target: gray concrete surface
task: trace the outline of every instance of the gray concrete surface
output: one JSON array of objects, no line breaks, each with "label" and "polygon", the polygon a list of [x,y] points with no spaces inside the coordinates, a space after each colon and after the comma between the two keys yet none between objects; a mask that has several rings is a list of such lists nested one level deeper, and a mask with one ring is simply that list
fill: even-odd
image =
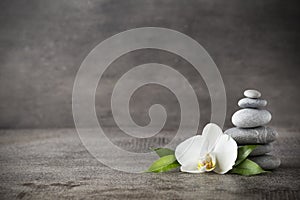
[{"label": "gray concrete surface", "polygon": [[[299,23],[300,8],[298,1],[256,0],[247,2],[235,0],[224,1],[206,0],[195,1],[165,0],[99,0],[80,1],[56,0],[47,1],[1,0],[0,5],[0,128],[46,128],[73,127],[71,100],[73,82],[80,64],[91,49],[105,39],[122,31],[137,27],[154,26],[169,28],[185,33],[203,45],[217,64],[224,80],[228,99],[227,127],[231,126],[230,117],[237,108],[237,102],[245,88],[258,88],[269,102],[268,108],[274,116],[272,125],[287,127],[299,127],[300,108],[299,103],[299,63],[300,32]],[[159,51],[146,50],[131,53],[120,58],[110,66],[98,88],[96,108],[102,124],[108,126],[115,126],[109,106],[111,92],[114,84],[122,74],[136,65],[151,62],[158,62],[172,66],[186,76],[197,92],[201,111],[201,127],[210,120],[210,100],[205,83],[187,62],[175,55]],[[158,102],[166,106],[169,116],[167,127],[175,127],[179,120],[178,103],[173,95],[164,88],[152,86],[143,88],[133,96],[131,110],[134,120],[141,125],[148,122],[147,110],[152,103]]]},{"label": "gray concrete surface", "polygon": [[[274,146],[273,154],[280,157],[282,161],[281,167],[269,174],[247,177],[229,174],[225,175],[218,175],[213,173],[199,174],[189,174],[178,172],[173,172],[160,174],[148,173],[134,174],[116,171],[105,166],[91,156],[82,145],[74,129],[28,130],[0,130],[0,137],[0,184],[0,199],[250,199],[278,200],[291,199],[299,199],[300,195],[300,171],[299,130],[277,129],[282,133]],[[132,143],[128,144],[128,139],[117,136],[117,130],[110,129],[112,140],[117,143],[119,147],[129,150],[148,148],[145,144]],[[165,136],[155,142],[159,146],[164,144],[163,139],[168,139],[174,133],[165,131]],[[139,164],[124,162],[124,158],[119,158],[120,162],[133,167]],[[113,151],[106,151],[102,154],[112,155]]]}]

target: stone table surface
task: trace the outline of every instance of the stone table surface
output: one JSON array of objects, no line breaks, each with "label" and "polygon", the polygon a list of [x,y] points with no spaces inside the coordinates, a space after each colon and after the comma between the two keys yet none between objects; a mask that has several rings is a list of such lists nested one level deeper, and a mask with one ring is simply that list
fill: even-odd
[{"label": "stone table surface", "polygon": [[[300,141],[299,130],[288,130],[278,128],[280,135],[275,145],[275,150],[273,154],[279,156],[282,161],[281,167],[271,173],[256,176],[246,177],[231,174],[219,175],[213,173],[199,174],[189,174],[178,172],[173,172],[160,174],[148,173],[130,173],[113,170],[97,161],[85,148],[82,144],[75,129],[11,130],[0,130],[0,199],[300,199],[300,172],[299,147]],[[128,140],[121,138],[113,128],[110,132],[112,140],[119,141],[118,145],[126,149],[135,140]],[[158,145],[162,145],[170,133],[165,133],[163,137],[154,140]],[[108,154],[112,152],[102,152]]]}]

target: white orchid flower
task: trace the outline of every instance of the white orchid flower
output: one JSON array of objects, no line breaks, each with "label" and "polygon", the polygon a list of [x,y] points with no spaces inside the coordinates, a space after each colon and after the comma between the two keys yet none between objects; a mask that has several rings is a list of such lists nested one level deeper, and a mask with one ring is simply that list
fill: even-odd
[{"label": "white orchid flower", "polygon": [[181,171],[191,173],[200,173],[209,171],[213,171],[220,174],[224,174],[230,170],[235,163],[237,156],[237,142],[228,135],[224,134],[219,126],[215,124],[211,123],[206,125],[201,135],[194,136],[186,140],[177,146],[175,151],[175,155],[177,160],[181,165]]}]

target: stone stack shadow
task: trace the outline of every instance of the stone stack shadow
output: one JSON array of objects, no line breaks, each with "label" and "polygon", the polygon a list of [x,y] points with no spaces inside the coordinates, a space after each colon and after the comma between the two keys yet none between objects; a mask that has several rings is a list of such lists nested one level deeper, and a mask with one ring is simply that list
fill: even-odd
[{"label": "stone stack shadow", "polygon": [[232,117],[232,122],[236,127],[226,130],[225,133],[229,135],[236,141],[239,146],[255,144],[258,144],[259,146],[251,152],[249,159],[257,163],[261,167],[266,170],[272,170],[278,168],[281,162],[279,158],[269,154],[274,148],[273,142],[277,139],[278,134],[275,130],[264,125],[268,124],[271,120],[272,116],[270,112],[264,109],[267,104],[267,100],[261,99],[260,100],[261,94],[258,90],[247,90],[243,93],[246,98],[239,99],[238,105],[241,109],[235,112]]}]

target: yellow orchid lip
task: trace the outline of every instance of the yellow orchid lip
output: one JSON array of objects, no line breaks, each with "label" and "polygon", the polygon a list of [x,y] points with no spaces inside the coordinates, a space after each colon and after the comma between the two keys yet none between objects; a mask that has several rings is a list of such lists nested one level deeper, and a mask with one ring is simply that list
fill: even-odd
[{"label": "yellow orchid lip", "polygon": [[216,164],[217,163],[213,162],[213,160],[212,155],[208,154],[206,154],[206,155],[203,159],[199,161],[197,167],[199,171],[211,171],[215,168]]}]

